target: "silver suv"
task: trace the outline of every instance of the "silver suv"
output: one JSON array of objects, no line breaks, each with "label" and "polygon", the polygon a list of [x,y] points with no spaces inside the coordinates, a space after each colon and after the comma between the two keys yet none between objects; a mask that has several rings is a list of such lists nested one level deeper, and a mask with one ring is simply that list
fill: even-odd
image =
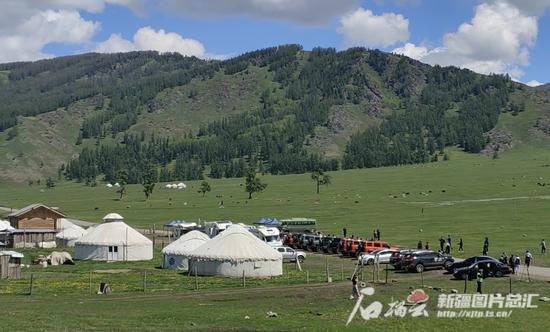
[{"label": "silver suv", "polygon": [[281,253],[283,258],[283,261],[288,262],[294,262],[297,260],[301,263],[305,260],[306,254],[302,251],[296,250],[287,246],[280,246],[278,247],[274,247],[274,249]]}]

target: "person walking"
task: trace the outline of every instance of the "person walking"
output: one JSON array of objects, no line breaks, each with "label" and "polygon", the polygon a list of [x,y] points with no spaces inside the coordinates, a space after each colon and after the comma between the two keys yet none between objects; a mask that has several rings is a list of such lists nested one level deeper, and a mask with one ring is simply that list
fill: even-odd
[{"label": "person walking", "polygon": [[458,251],[464,251],[463,246],[463,240],[461,237],[459,241],[459,246]]},{"label": "person walking", "polygon": [[487,247],[487,252],[489,249],[489,241],[488,237],[485,237],[484,242],[484,247]]},{"label": "person walking", "polygon": [[356,274],[355,273],[352,277],[352,294],[350,297],[350,299],[352,299],[356,297],[356,296],[359,297],[358,280],[356,279],[358,279]]},{"label": "person walking", "polygon": [[476,292],[480,294],[482,294],[482,290],[483,276],[483,270],[481,269],[479,269],[476,275],[477,283],[477,288]]},{"label": "person walking", "polygon": [[540,243],[541,250],[541,254],[545,255],[546,254],[546,250],[547,250],[546,244],[544,239],[542,239]]}]

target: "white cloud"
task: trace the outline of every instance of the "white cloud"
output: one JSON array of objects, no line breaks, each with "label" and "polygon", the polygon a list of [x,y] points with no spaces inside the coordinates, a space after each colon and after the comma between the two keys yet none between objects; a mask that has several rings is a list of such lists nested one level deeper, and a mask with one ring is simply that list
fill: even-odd
[{"label": "white cloud", "polygon": [[202,58],[211,57],[215,57],[207,54],[202,43],[193,39],[185,38],[178,34],[173,32],[167,32],[162,29],[157,31],[150,27],[142,27],[133,35],[133,41],[125,40],[118,34],[113,34],[105,41],[98,44],[95,51],[106,53],[123,52],[138,50],[154,50],[162,53],[169,52],[176,52],[188,56],[194,56]]},{"label": "white cloud", "polygon": [[399,14],[391,13],[384,13],[381,15],[374,15],[372,11],[360,8],[343,16],[340,21],[341,24],[337,31],[343,35],[348,46],[387,47],[395,44],[398,42],[408,41],[410,34],[408,30],[409,22],[406,18]]},{"label": "white cloud", "polygon": [[0,10],[0,62],[30,60],[34,60],[52,56],[43,52],[45,46],[52,43],[62,43],[85,44],[89,42],[93,36],[100,28],[100,23],[82,18],[79,11],[84,11],[95,13],[102,12],[107,4],[126,6],[137,12],[143,9],[144,0],[2,0],[2,10]]},{"label": "white cloud", "polygon": [[536,80],[532,80],[526,83],[525,84],[531,87],[535,87],[543,85],[545,83],[542,83]]},{"label": "white cloud", "polygon": [[2,49],[0,53],[0,62],[18,61],[25,60],[33,60],[41,58],[49,57],[50,55],[42,53],[42,48],[46,45],[53,42],[62,43],[87,43],[100,28],[100,23],[91,21],[87,21],[82,18],[78,12],[62,10],[59,11],[47,10],[38,13],[34,15],[17,27],[13,32],[8,35],[0,35],[0,45]]},{"label": "white cloud", "polygon": [[334,19],[349,11],[359,7],[360,0],[233,0],[229,1],[221,0],[166,0],[161,3],[161,7],[166,11],[172,14],[188,15],[208,17],[223,16],[249,16],[289,21],[302,24],[311,25],[325,25],[329,23]]},{"label": "white cloud", "polygon": [[493,2],[505,1],[506,2],[522,11],[524,14],[529,16],[534,15],[538,16],[542,15],[547,8],[550,7],[550,0],[493,0]]},{"label": "white cloud", "polygon": [[397,53],[411,56],[419,60],[430,64],[453,65],[473,70],[480,73],[508,73],[514,78],[522,77],[523,73],[519,66],[529,65],[529,50],[535,43],[538,31],[538,20],[536,16],[527,16],[517,8],[504,1],[498,1],[491,3],[480,4],[476,7],[475,14],[471,21],[460,25],[456,32],[445,34],[442,46],[430,49],[420,46],[409,44],[393,51]]}]

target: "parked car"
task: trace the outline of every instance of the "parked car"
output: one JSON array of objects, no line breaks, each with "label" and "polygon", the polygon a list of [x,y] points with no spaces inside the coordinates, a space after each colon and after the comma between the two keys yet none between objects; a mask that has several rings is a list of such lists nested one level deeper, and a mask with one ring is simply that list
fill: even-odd
[{"label": "parked car", "polygon": [[374,261],[375,263],[377,256],[378,258],[379,264],[389,264],[390,262],[390,257],[391,257],[393,253],[397,252],[397,250],[389,249],[382,249],[380,250],[376,250],[369,253],[362,254],[359,259],[361,265],[369,265],[374,264]]},{"label": "parked car", "polygon": [[448,267],[447,269],[449,272],[453,272],[457,269],[468,267],[475,263],[479,262],[480,261],[485,261],[490,260],[495,262],[499,262],[495,258],[488,256],[473,256],[459,262],[455,262]]},{"label": "parked car", "polygon": [[329,252],[333,254],[337,254],[339,251],[340,243],[344,240],[341,238],[336,237],[334,238],[333,238],[329,245]]},{"label": "parked car", "polygon": [[330,245],[332,242],[336,237],[332,236],[324,236],[322,240],[320,246],[320,251],[324,252],[325,253],[330,253]]},{"label": "parked car", "polygon": [[368,253],[376,250],[387,249],[391,249],[396,250],[400,248],[396,247],[392,247],[388,242],[384,241],[359,240],[358,243],[358,248],[350,254],[354,257],[358,257],[363,253]]},{"label": "parked car", "polygon": [[507,274],[511,274],[511,269],[508,265],[490,258],[489,260],[481,260],[469,266],[456,269],[453,274],[456,279],[476,279],[478,270],[482,271],[483,276],[484,278],[491,277],[501,277]]},{"label": "parked car", "polygon": [[395,270],[401,270],[403,267],[404,260],[405,255],[412,253],[416,253],[423,252],[426,250],[405,249],[401,249],[393,253],[390,257],[390,259],[389,264],[393,266]]},{"label": "parked car", "polygon": [[297,259],[300,263],[304,261],[306,256],[306,253],[302,251],[296,250],[287,246],[280,246],[278,247],[274,247],[274,249],[281,253],[283,257],[283,261],[286,262],[296,262]]},{"label": "parked car", "polygon": [[451,256],[446,254],[442,254],[434,251],[425,251],[421,252],[414,252],[406,254],[403,259],[403,269],[410,272],[422,272],[427,269],[442,268],[446,268],[454,262],[454,258]]},{"label": "parked car", "polygon": [[313,235],[307,237],[307,242],[304,249],[315,252],[319,251],[321,246],[322,238],[323,240],[323,235],[317,234],[311,234]]},{"label": "parked car", "polygon": [[344,241],[341,251],[342,256],[350,256],[350,257],[358,250],[359,246],[359,240],[357,239],[346,238]]}]

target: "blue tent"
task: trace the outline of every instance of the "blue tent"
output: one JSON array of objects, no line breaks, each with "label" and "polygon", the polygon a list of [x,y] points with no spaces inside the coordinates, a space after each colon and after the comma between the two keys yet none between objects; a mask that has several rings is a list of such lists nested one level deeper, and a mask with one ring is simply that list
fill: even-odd
[{"label": "blue tent", "polygon": [[185,221],[179,220],[173,220],[163,226],[168,227],[172,227],[185,223]]},{"label": "blue tent", "polygon": [[280,223],[276,218],[261,218],[260,220],[255,223],[256,224],[263,225],[276,226],[281,225],[281,221]]}]

